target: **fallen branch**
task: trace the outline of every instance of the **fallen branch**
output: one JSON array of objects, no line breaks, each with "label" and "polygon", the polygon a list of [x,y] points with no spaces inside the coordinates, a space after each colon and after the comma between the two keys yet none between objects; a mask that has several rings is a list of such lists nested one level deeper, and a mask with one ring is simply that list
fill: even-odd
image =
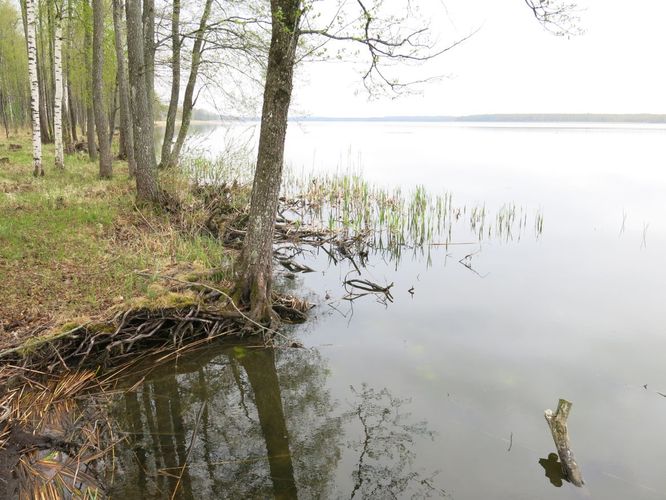
[{"label": "fallen branch", "polygon": [[395,284],[391,283],[384,287],[368,280],[355,279],[344,280],[344,284],[347,289],[349,287],[363,291],[364,293],[353,292],[348,289],[348,295],[343,299],[348,300],[354,300],[360,297],[370,294],[383,294],[388,302],[393,302],[393,297],[390,290]]},{"label": "fallen branch", "polygon": [[554,414],[551,410],[545,410],[545,417],[550,429],[559,455],[564,476],[573,484],[579,487],[583,485],[584,483],[580,469],[571,450],[567,425],[567,420],[573,403],[563,399],[559,399],[557,410]]}]

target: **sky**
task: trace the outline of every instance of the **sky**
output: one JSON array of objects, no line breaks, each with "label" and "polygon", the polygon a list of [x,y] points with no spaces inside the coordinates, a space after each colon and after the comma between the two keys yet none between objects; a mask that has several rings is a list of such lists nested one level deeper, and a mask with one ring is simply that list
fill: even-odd
[{"label": "sky", "polygon": [[[291,114],[317,116],[456,115],[491,113],[666,113],[666,28],[666,3],[661,0],[578,0],[580,24],[585,34],[569,38],[554,36],[543,29],[522,0],[422,0],[431,10],[433,33],[444,45],[479,29],[474,36],[449,52],[416,68],[402,68],[399,73],[407,79],[413,74],[446,77],[426,85],[418,94],[392,99],[388,97],[369,99],[360,82],[361,65],[353,62],[310,62],[302,65],[298,72]],[[405,0],[386,0],[389,4]]]}]

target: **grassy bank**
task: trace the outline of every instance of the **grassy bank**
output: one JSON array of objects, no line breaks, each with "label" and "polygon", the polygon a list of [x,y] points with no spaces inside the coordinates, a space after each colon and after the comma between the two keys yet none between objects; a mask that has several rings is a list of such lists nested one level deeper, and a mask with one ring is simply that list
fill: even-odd
[{"label": "grassy bank", "polygon": [[[232,257],[217,241],[198,231],[185,231],[178,227],[167,210],[137,207],[134,203],[134,183],[128,176],[126,162],[115,161],[113,180],[99,180],[97,163],[90,162],[85,152],[67,156],[65,171],[54,169],[53,145],[44,145],[45,176],[39,179],[32,176],[30,140],[24,135],[0,141],[0,158],[8,158],[0,164],[0,347],[19,342],[26,335],[59,331],[66,323],[83,322],[103,315],[112,307],[120,308],[140,300],[159,300],[166,292],[146,276],[218,267]],[[173,174],[164,174],[160,183],[171,192],[187,193],[187,183]],[[21,145],[19,150],[10,150],[9,143]]]}]

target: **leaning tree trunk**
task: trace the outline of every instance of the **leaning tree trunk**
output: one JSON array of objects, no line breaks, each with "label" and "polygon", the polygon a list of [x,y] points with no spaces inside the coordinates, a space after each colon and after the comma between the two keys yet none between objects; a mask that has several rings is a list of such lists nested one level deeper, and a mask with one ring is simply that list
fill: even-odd
[{"label": "leaning tree trunk", "polygon": [[201,58],[203,47],[203,41],[209,15],[210,15],[212,0],[206,0],[205,6],[200,21],[199,28],[195,36],[195,40],[192,51],[190,72],[184,95],[182,110],[181,124],[176,142],[171,152],[169,161],[170,166],[175,166],[178,161],[189,129],[194,101],[194,94]]},{"label": "leaning tree trunk", "polygon": [[169,165],[177,111],[180,88],[180,46],[181,46],[179,29],[180,9],[180,0],[173,0],[172,23],[172,80],[170,101],[166,119],[165,130],[162,146],[160,162],[160,167],[164,168]]},{"label": "leaning tree trunk", "polygon": [[27,34],[28,56],[28,64],[31,93],[32,129],[33,163],[33,174],[36,176],[44,175],[42,160],[40,118],[40,105],[39,84],[37,72],[37,52],[35,28],[36,19],[35,16],[35,0],[26,0]]},{"label": "leaning tree trunk", "polygon": [[248,227],[240,259],[240,274],[236,285],[235,296],[241,303],[250,304],[250,315],[260,322],[270,320],[273,316],[271,304],[273,241],[276,213],[281,182],[288,113],[293,85],[293,74],[298,37],[298,25],[300,17],[300,0],[271,0],[272,20],[272,33],[265,84],[257,163],[252,192]]},{"label": "leaning tree trunk", "polygon": [[120,152],[120,156],[124,156],[127,159],[130,178],[135,175],[136,167],[134,152],[134,143],[129,104],[129,92],[127,80],[127,73],[125,65],[125,57],[122,36],[122,5],[121,0],[113,0],[113,14],[115,45],[117,64],[117,72],[120,112],[120,129],[123,148]]},{"label": "leaning tree trunk", "polygon": [[93,99],[95,122],[95,127],[97,131],[99,150],[99,176],[102,178],[111,178],[112,174],[112,163],[108,132],[108,124],[106,114],[103,90],[103,66],[104,6],[103,0],[93,0],[93,62],[92,69],[93,91]]},{"label": "leaning tree trunk", "polygon": [[55,166],[60,169],[64,169],[64,154],[63,141],[62,118],[63,91],[62,64],[62,11],[61,6],[56,6],[54,34],[54,79],[55,83],[54,112],[54,130],[55,152]]},{"label": "leaning tree trunk", "polygon": [[156,164],[153,140],[153,119],[148,102],[148,93],[144,59],[144,40],[142,24],[140,0],[126,0],[127,33],[128,49],[128,61],[134,142],[134,149],[136,164],[136,174],[137,200],[141,202],[158,202],[158,189]]}]

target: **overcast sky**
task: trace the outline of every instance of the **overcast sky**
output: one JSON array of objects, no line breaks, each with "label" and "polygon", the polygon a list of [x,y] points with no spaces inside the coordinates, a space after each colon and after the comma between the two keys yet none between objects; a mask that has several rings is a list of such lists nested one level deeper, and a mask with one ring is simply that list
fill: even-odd
[{"label": "overcast sky", "polygon": [[[420,95],[391,99],[369,100],[360,83],[360,66],[348,63],[309,63],[301,68],[293,104],[293,113],[319,116],[458,115],[482,113],[534,113],[547,112],[588,113],[666,113],[666,28],[666,3],[662,0],[579,0],[581,24],[586,33],[569,39],[551,35],[540,26],[522,0],[446,0],[446,10],[438,6],[432,24],[442,41],[460,38],[480,27],[479,32],[469,40],[420,69],[431,75],[449,75],[444,79],[427,85]],[[434,6],[441,0],[421,0]],[[404,0],[386,0],[390,3]]]}]

